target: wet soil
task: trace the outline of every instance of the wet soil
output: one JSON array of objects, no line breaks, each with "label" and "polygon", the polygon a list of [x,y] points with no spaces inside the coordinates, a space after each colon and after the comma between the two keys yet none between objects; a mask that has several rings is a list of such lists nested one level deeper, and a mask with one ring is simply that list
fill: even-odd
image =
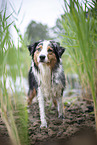
[{"label": "wet soil", "polygon": [[39,109],[38,105],[37,103],[33,103],[31,107],[30,105],[29,122],[29,132],[30,140],[31,144],[40,145],[97,145],[96,138],[95,126],[95,122],[93,110],[93,106],[92,102],[88,104],[86,101],[83,101],[79,100],[81,101],[76,101],[76,102],[70,105],[66,106],[64,106],[64,119],[59,118],[57,117],[58,115],[56,108],[54,107],[49,108],[49,105],[46,105],[46,116],[48,127],[46,128],[40,128]]},{"label": "wet soil", "polygon": [[[62,119],[57,117],[58,115],[57,111],[55,107],[49,107],[49,104],[46,105],[46,116],[48,127],[46,128],[40,128],[41,123],[40,120],[38,103],[34,102],[32,104],[29,109],[29,126],[28,124],[29,136],[30,144],[33,145],[97,145],[96,138],[95,122],[93,110],[93,103],[88,103],[85,101],[80,100],[75,102],[74,103],[67,106],[64,106],[64,118]],[[7,140],[7,143],[5,144],[4,145],[9,145],[8,143],[9,137],[6,129],[3,122],[2,121],[0,117],[0,144],[1,145],[3,145],[1,142],[3,142]]]},{"label": "wet soil", "polygon": [[1,115],[0,117],[0,145],[10,145],[11,144],[9,136],[6,128],[1,118]]}]

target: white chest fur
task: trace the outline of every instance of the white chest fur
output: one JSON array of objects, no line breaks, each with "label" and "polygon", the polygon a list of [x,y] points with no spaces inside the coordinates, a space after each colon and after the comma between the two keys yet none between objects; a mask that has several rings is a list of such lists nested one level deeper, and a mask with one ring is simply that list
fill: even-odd
[{"label": "white chest fur", "polygon": [[39,75],[39,79],[40,85],[42,92],[45,97],[49,97],[49,96],[51,92],[51,72],[50,67],[45,64],[41,63],[39,65],[40,73],[37,75]]}]

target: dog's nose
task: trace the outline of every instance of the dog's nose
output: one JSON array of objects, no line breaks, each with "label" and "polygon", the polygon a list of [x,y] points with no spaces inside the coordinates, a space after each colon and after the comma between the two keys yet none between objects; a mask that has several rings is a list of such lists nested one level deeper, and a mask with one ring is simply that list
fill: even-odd
[{"label": "dog's nose", "polygon": [[45,55],[40,55],[40,60],[43,61],[44,61],[45,57]]}]

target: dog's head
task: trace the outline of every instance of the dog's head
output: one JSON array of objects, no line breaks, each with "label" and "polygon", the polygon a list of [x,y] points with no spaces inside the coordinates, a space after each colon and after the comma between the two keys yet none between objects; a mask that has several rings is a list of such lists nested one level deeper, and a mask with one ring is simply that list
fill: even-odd
[{"label": "dog's head", "polygon": [[36,63],[37,68],[39,63],[43,63],[48,65],[52,68],[54,67],[57,62],[59,62],[62,55],[65,50],[65,48],[61,47],[59,43],[55,43],[57,42],[51,40],[49,41],[46,40],[42,41],[41,40],[36,42],[32,45],[29,45],[28,48],[30,52],[30,55],[32,55],[32,60],[33,58],[35,65]]}]

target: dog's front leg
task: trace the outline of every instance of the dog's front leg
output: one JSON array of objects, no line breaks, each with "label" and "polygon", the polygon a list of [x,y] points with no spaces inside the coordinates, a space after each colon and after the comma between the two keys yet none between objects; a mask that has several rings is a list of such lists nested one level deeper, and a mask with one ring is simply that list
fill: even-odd
[{"label": "dog's front leg", "polygon": [[58,115],[59,113],[58,117],[60,118],[63,117],[63,106],[62,101],[62,97],[59,97],[57,101],[58,107]]},{"label": "dog's front leg", "polygon": [[39,127],[47,127],[46,117],[45,114],[45,110],[44,101],[44,97],[41,91],[41,88],[39,87],[38,99],[39,103],[40,115],[41,122],[41,126]]}]

